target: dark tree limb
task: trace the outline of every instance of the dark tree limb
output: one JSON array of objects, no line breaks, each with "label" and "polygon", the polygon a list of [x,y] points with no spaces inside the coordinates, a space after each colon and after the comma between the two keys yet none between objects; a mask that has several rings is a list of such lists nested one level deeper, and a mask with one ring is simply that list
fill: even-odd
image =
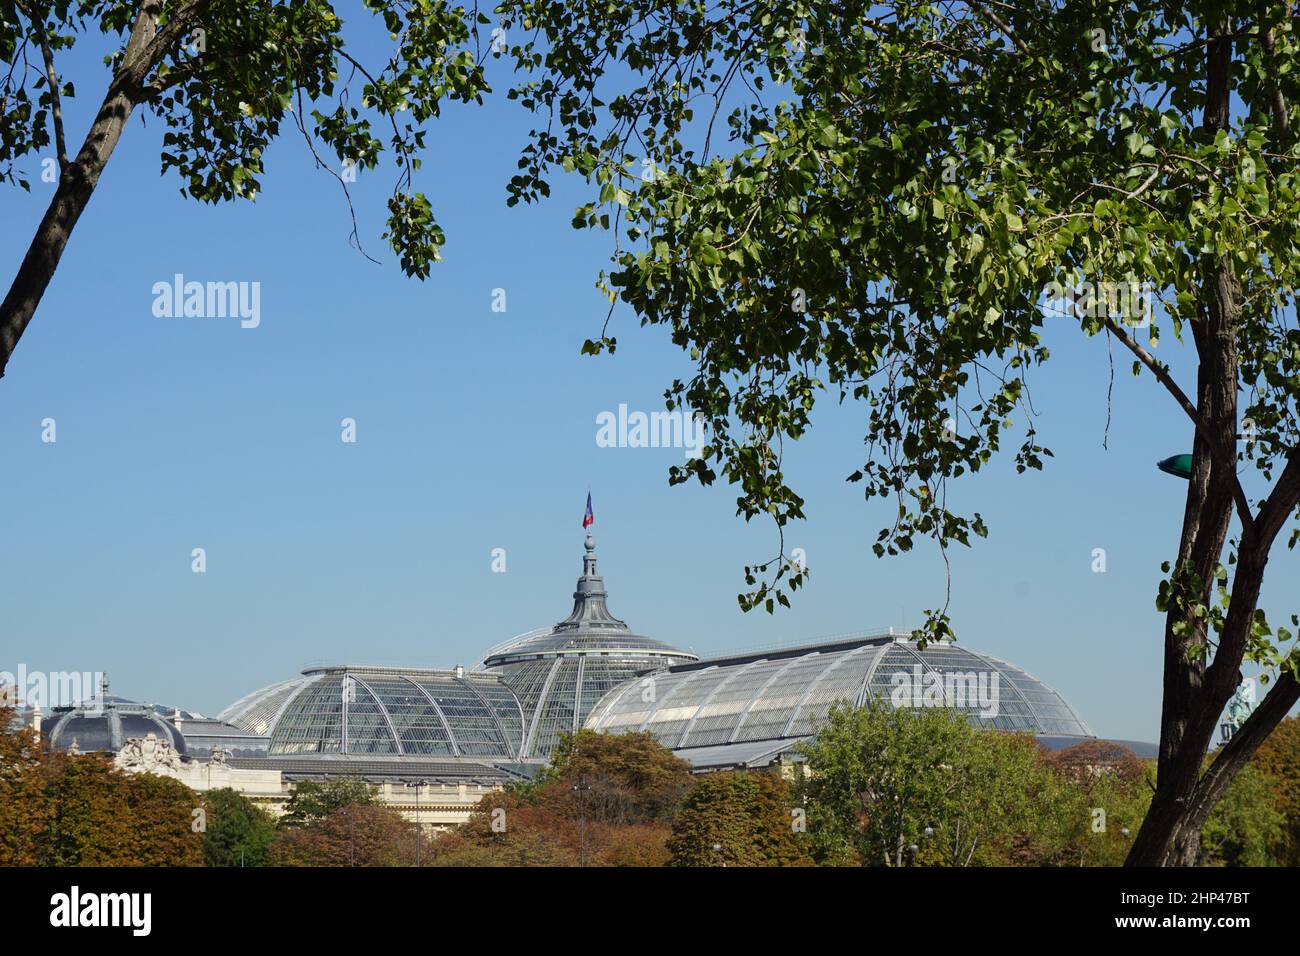
[{"label": "dark tree limb", "polygon": [[145,0],[140,5],[119,64],[104,99],[75,158],[64,166],[55,192],[5,298],[0,303],[0,379],[53,276],[77,222],[81,216],[135,106],[153,94],[146,80],[206,4],[208,0],[194,0],[179,7],[160,31],[155,20],[161,9],[161,0]]}]

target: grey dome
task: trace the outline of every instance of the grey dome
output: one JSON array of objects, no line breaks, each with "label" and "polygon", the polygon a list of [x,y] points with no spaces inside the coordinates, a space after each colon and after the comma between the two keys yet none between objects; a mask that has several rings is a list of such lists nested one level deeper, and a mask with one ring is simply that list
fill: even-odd
[{"label": "grey dome", "polygon": [[[1012,664],[948,643],[932,643],[922,649],[912,642],[884,635],[699,662],[654,675],[653,693],[648,694],[636,683],[615,689],[594,708],[585,726],[609,732],[649,731],[669,748],[713,747],[745,742],[803,738],[815,733],[837,700],[860,706],[870,699],[889,701],[899,685],[920,680],[943,696],[942,706],[959,707],[977,727],[1046,735],[1093,736],[1088,727],[1056,691]],[[986,686],[998,688],[995,708],[972,707],[952,693],[968,675],[984,675]]]},{"label": "grey dome", "polygon": [[488,673],[498,674],[518,695],[527,716],[528,731],[522,754],[526,758],[547,758],[564,734],[578,731],[599,699],[613,688],[646,673],[697,660],[697,656],[650,637],[636,634],[608,610],[605,583],[597,571],[594,539],[587,534],[582,572],[573,595],[574,605],[570,615],[548,630],[531,632],[490,650],[481,665]]},{"label": "grey dome", "polygon": [[106,697],[100,701],[84,702],[75,706],[54,708],[52,719],[43,727],[47,745],[51,751],[67,752],[74,749],[80,753],[99,752],[116,753],[132,738],[145,738],[151,733],[183,755],[187,753],[184,736],[151,705],[135,703],[119,697]]}]

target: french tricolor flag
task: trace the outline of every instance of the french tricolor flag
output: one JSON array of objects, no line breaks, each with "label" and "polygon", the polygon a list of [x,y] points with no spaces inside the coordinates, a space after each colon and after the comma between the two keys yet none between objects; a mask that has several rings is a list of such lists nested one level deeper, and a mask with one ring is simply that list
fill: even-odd
[{"label": "french tricolor flag", "polygon": [[583,528],[585,529],[594,524],[594,516],[590,491],[587,498],[586,508],[582,523]]}]

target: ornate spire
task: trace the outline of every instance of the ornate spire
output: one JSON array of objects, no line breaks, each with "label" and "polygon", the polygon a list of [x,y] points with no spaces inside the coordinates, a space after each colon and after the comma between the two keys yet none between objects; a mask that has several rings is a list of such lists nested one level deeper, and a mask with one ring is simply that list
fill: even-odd
[{"label": "ornate spire", "polygon": [[597,572],[594,537],[588,531],[584,547],[583,572],[577,582],[577,587],[574,593],[574,607],[569,616],[555,626],[554,631],[559,632],[588,629],[619,630],[628,631],[627,625],[609,612],[606,603],[607,594],[602,577]]}]

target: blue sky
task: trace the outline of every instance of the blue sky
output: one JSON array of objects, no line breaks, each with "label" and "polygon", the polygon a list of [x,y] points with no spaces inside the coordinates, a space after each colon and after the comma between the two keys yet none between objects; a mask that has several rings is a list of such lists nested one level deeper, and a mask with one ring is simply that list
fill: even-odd
[{"label": "blue sky", "polygon": [[[531,120],[518,106],[497,98],[483,107],[452,107],[434,127],[419,179],[449,237],[444,260],[425,283],[405,279],[378,239],[389,175],[364,172],[355,192],[363,236],[379,267],[349,248],[347,211],[332,179],[316,170],[295,133],[273,146],[258,201],[210,208],[180,198],[175,179],[159,177],[159,123],[132,121],[0,386],[0,466],[7,505],[0,542],[0,670],[105,670],[120,695],[213,713],[248,691],[318,662],[472,664],[490,644],[564,618],[580,563],[582,509],[590,487],[611,609],[638,631],[703,653],[866,629],[913,626],[944,598],[944,565],[933,546],[900,558],[877,560],[869,548],[891,508],[843,480],[861,464],[864,408],[824,399],[808,437],[787,447],[787,463],[809,518],[788,532],[787,546],[804,548],[813,577],[788,611],[741,614],[742,566],[775,553],[774,529],[736,519],[730,488],[667,487],[667,470],[682,451],[597,447],[595,416],[605,410],[662,408],[662,389],[690,366],[659,328],[641,329],[627,311],[615,313],[616,356],[580,357],[581,342],[599,331],[607,306],[593,282],[608,258],[609,236],[569,228],[581,183],[559,181],[548,204],[507,209],[503,193]],[[950,501],[985,514],[991,539],[952,553],[952,614],[961,642],[1016,663],[1059,689],[1100,735],[1157,739],[1162,621],[1153,606],[1160,565],[1176,548],[1185,484],[1154,469],[1155,460],[1190,449],[1191,426],[1151,379],[1134,380],[1118,352],[1109,449],[1105,451],[1107,348],[1061,318],[1048,323],[1053,362],[1032,381],[1040,434],[1056,454],[1044,473],[1017,477],[1009,459],[950,489]],[[261,326],[243,330],[236,319],[155,318],[151,286],[179,272],[188,279],[261,282]],[[0,258],[10,279],[53,188],[33,176],[33,193],[0,192]],[[96,53],[73,54],[79,99],[68,105],[70,137],[77,142],[104,85]],[[1283,551],[1271,563],[1264,605],[1276,619],[1290,613],[1299,563]],[[1188,380],[1185,350],[1166,334],[1158,350]],[[191,573],[191,549],[206,549],[207,573]],[[357,420],[357,443],[340,441],[342,418]],[[41,442],[41,421],[56,419],[58,443]],[[492,573],[492,549],[506,548],[507,573]],[[1107,573],[1092,573],[1093,548],[1106,548]],[[507,312],[491,311],[493,288],[506,289]]]}]

